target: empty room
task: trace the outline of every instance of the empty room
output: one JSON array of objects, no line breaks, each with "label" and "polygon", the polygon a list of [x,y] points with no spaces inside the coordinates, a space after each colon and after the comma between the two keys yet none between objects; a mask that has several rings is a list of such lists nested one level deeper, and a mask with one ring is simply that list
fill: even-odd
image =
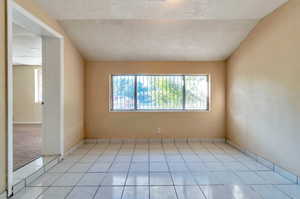
[{"label": "empty room", "polygon": [[222,0],[101,0],[0,0],[0,199],[225,199],[300,199],[300,78],[300,0]]}]

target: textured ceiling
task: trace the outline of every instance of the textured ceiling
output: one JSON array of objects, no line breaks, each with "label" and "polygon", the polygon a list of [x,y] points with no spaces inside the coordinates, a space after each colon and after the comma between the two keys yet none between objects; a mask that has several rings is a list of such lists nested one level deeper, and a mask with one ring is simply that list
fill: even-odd
[{"label": "textured ceiling", "polygon": [[41,65],[42,63],[42,41],[40,36],[33,34],[19,26],[14,24],[13,27],[13,64],[16,65]]},{"label": "textured ceiling", "polygon": [[215,20],[250,19],[258,19],[263,17],[288,0],[35,0],[54,17],[59,20],[72,19],[211,19]]},{"label": "textured ceiling", "polygon": [[239,40],[245,38],[254,25],[256,21],[216,21],[196,20],[192,21],[162,20],[158,21],[154,20],[98,20],[94,21],[63,21],[62,24],[73,39],[86,59],[91,61],[102,60],[130,60],[141,61],[146,60],[169,61],[195,61],[200,60],[204,61],[213,60],[222,60],[228,57],[237,46]]},{"label": "textured ceiling", "polygon": [[173,60],[184,61],[200,61],[223,60],[230,56],[252,29],[259,20],[287,1],[288,0],[171,0],[54,0],[36,0],[48,13],[59,21],[82,54],[88,61],[109,60],[125,60],[140,61],[144,60],[155,61]]}]

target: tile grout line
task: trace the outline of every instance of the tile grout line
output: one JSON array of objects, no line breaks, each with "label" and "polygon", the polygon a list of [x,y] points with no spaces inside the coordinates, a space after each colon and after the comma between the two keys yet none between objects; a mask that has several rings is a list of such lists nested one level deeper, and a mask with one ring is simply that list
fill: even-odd
[{"label": "tile grout line", "polygon": [[[189,171],[191,172],[191,171],[187,164],[185,159],[184,158],[182,153],[179,147],[175,144],[175,146],[178,152],[183,160],[184,164]],[[176,191],[177,199],[178,197],[179,199],[178,194],[175,186],[175,193]],[[188,141],[187,143],[186,141],[186,145],[188,145],[190,149],[190,147]],[[196,184],[197,183],[194,178],[193,176],[193,179]],[[173,177],[172,174],[171,176]],[[175,182],[174,183],[175,185]]]},{"label": "tile grout line", "polygon": [[[80,178],[71,189],[67,195],[66,194],[65,199],[68,198],[68,197],[78,184],[81,180],[81,178],[82,180],[86,172],[83,172],[81,177]],[[70,172],[68,172],[72,167],[73,169],[73,166],[77,165],[75,164],[80,164],[80,159],[79,161],[74,163],[74,165],[73,165],[68,169],[67,170],[65,173],[65,174],[68,173]],[[89,149],[85,155],[86,155],[94,148],[96,144],[94,144],[94,146]],[[89,169],[91,166],[90,164],[90,166]]]},{"label": "tile grout line", "polygon": [[[123,189],[121,194],[121,198],[120,199],[124,198],[123,197],[123,193],[124,194],[128,178],[130,170],[132,165],[133,159],[133,155],[132,153],[131,158],[129,163],[129,167],[126,175],[124,184]],[[134,153],[136,148],[136,144],[134,144],[134,146],[133,153]],[[119,152],[118,155],[120,152],[119,150]]]},{"label": "tile grout line", "polygon": [[[95,199],[95,198],[99,191],[103,186],[103,184],[102,186],[100,182],[100,186],[99,184],[98,188],[93,196],[93,199]],[[104,178],[102,179],[102,183],[104,179],[105,179],[106,175],[111,167],[113,163],[114,160],[113,160],[109,167],[107,169],[105,173],[104,174]],[[101,156],[106,152],[110,145],[110,139],[109,141],[106,148],[105,149],[102,153]],[[99,143],[97,140],[97,145]],[[97,163],[97,160],[96,161]]]},{"label": "tile grout line", "polygon": [[[228,148],[224,145],[213,142],[207,145],[201,146],[203,142],[195,142],[198,144],[194,145],[187,141],[183,142],[176,141],[178,142],[164,143],[160,142],[160,147],[156,147],[155,143],[153,146],[154,155],[160,155],[160,151],[162,150],[165,163],[167,167],[169,176],[172,181],[172,184],[168,185],[169,183],[165,185],[153,185],[159,187],[169,187],[171,191],[171,186],[172,186],[175,193],[177,199],[180,197],[179,193],[176,188],[175,179],[172,174],[181,171],[182,169],[186,170],[189,174],[193,173],[191,169],[188,165],[188,163],[198,162],[197,160],[199,159],[199,163],[203,164],[205,161],[201,159],[202,155],[197,151],[201,152],[202,147],[207,151],[204,151],[214,156],[218,162],[224,166],[224,172],[226,168],[237,175],[238,170],[231,170],[230,167],[226,167],[225,163],[230,160],[225,157],[224,161],[222,156],[216,158],[216,155],[222,155],[224,151],[224,155],[229,156],[234,159],[234,163],[235,162],[243,163],[243,159],[239,159],[239,156],[235,156],[235,153]],[[77,186],[85,174],[87,174],[89,169],[83,172],[78,172],[83,174],[74,186],[57,186],[62,188],[67,187],[71,188],[65,197],[69,197],[73,190],[77,187],[97,187],[93,196],[94,199],[101,189],[101,187],[119,187],[123,186],[120,199],[124,197],[125,193],[126,183],[127,183],[131,168],[133,168],[134,156],[135,152],[143,156],[145,155],[144,152],[148,155],[147,161],[148,169],[148,187],[149,192],[148,197],[150,199],[151,195],[150,189],[151,187],[150,183],[151,167],[151,156],[152,146],[151,142],[147,142],[138,146],[136,142],[134,142],[134,147],[127,145],[123,142],[119,143],[115,143],[110,140],[108,145],[107,143],[104,148],[100,148],[96,150],[97,143],[90,147],[86,147],[86,151],[82,154],[80,152],[80,158],[75,158],[74,161],[70,159],[72,165],[68,168],[48,186],[45,186],[46,189],[42,190],[37,197],[39,197],[47,191],[52,187],[57,187],[52,185],[66,173],[72,173],[74,172],[69,172],[76,164],[80,164],[82,159],[84,164],[86,160],[87,161],[92,161],[89,167],[90,168],[97,163],[97,162],[105,152],[112,152],[105,155],[113,156],[113,159],[110,164],[108,168],[104,173],[104,175],[111,173],[115,172],[108,169],[112,168],[114,163],[128,162],[129,159],[125,158],[117,159],[120,155],[128,155],[130,149],[130,160],[125,179],[124,185],[105,185],[91,186]],[[259,186],[269,185],[284,194],[290,197],[287,193],[279,189],[277,184],[270,184],[277,181],[272,180],[266,184],[243,184],[247,187],[259,194],[261,193],[254,190],[253,186]],[[215,187],[214,184],[209,184],[200,186],[192,174],[194,180],[196,183],[195,187],[198,187],[205,198],[207,198],[204,192],[206,191],[201,188],[210,187]],[[185,168],[177,167],[173,167],[172,163],[180,163],[184,163]],[[174,156],[174,159],[172,156],[169,162],[166,155],[181,155],[177,158]],[[195,185],[187,185],[186,183],[182,185],[179,183],[178,187],[191,187]],[[145,161],[145,158],[138,158],[136,163],[143,162]],[[134,185],[128,185],[128,187],[145,187],[141,185],[136,184]],[[161,162],[162,159],[154,157],[156,161],[152,162]],[[97,159],[86,157],[90,155],[93,156],[93,155],[97,156]],[[116,172],[124,167],[116,167]],[[254,173],[259,171],[256,170],[248,170]],[[97,154],[91,153],[94,149]],[[227,185],[227,180],[226,182],[223,186]],[[147,149],[147,153],[145,150],[145,146]],[[240,150],[239,153],[244,154]],[[232,168],[240,168],[235,166]],[[257,174],[260,178],[264,178]],[[182,160],[178,159],[180,156]],[[199,150],[197,149],[199,144]],[[100,171],[95,173],[101,173]],[[283,183],[278,185],[284,185]],[[241,183],[240,186],[243,186]],[[231,147],[231,145],[227,145]],[[277,172],[271,171],[275,173]],[[61,163],[62,161],[58,162]]]},{"label": "tile grout line", "polygon": [[[240,180],[242,180],[240,181],[244,183],[243,179],[236,173],[238,172],[234,170],[230,170],[230,172],[231,172]],[[218,146],[218,145],[215,144],[217,143],[212,143],[218,148],[220,148],[226,155],[226,151]],[[225,166],[224,162],[220,160],[216,157],[214,153],[212,153],[221,163],[223,166],[224,164],[224,168]],[[232,157],[235,161],[236,159]],[[231,157],[230,154],[229,156]]]},{"label": "tile grout line", "polygon": [[[173,186],[173,188],[177,199],[179,199],[178,196],[175,186],[174,180],[172,175],[171,172],[170,166],[166,155],[165,149],[164,145],[163,148],[166,160],[166,163],[168,167],[169,172],[167,173],[169,174],[173,184],[172,188]],[[176,146],[174,142],[175,148]]]},{"label": "tile grout line", "polygon": [[[193,179],[195,182],[197,186],[200,190],[205,199],[208,199],[203,190],[194,176],[195,175],[192,175]],[[196,154],[194,150],[190,145],[190,143],[187,143],[188,145],[191,149],[194,154],[198,157],[199,157],[200,161],[201,159],[201,165],[202,163],[204,167],[205,166],[199,155],[197,153]],[[188,167],[188,168],[190,171],[191,172],[193,171]],[[201,144],[200,142],[199,144]]]},{"label": "tile grout line", "polygon": [[[278,165],[277,165],[274,163],[270,161],[269,161],[272,165],[272,171],[276,173],[282,177],[283,177],[288,180],[294,184],[298,184],[300,183],[299,181],[300,177],[290,172],[283,168],[282,168]],[[260,156],[253,153],[253,155],[257,158],[254,158],[247,153],[247,150],[240,147],[236,145],[229,140],[226,140],[227,145],[228,144],[242,153],[249,157],[253,159],[257,162],[261,164],[266,167],[268,167],[262,163],[257,159],[260,158],[264,160],[265,160],[264,158]],[[283,175],[275,169],[276,167],[280,168],[289,174],[292,175],[297,178],[295,181],[293,181],[287,177]],[[266,161],[268,161],[267,159]]]},{"label": "tile grout line", "polygon": [[147,185],[148,189],[148,199],[151,199],[150,190],[150,179],[151,171],[150,173],[151,169],[151,143],[149,143],[148,146],[148,187]]},{"label": "tile grout line", "polygon": [[[44,165],[40,166],[42,167],[40,168],[36,171],[23,179],[19,182],[14,185],[13,186],[13,195],[15,195],[20,192],[26,189],[27,186],[28,188],[27,179],[31,177],[37,173],[42,169],[43,171],[43,173],[38,176],[37,177],[36,179],[32,181],[32,182],[36,180],[40,177],[44,175],[46,173],[45,170],[46,166],[50,165],[50,163],[56,161],[57,159],[57,162],[53,167],[57,165],[58,163],[59,165],[59,157],[55,157],[54,159],[48,162]],[[21,184],[22,183],[24,183],[24,185],[23,187],[16,191],[14,191],[14,187],[15,187]]]},{"label": "tile grout line", "polygon": [[270,185],[273,187],[277,190],[282,193],[286,196],[291,199],[292,199],[294,198],[290,196],[286,193],[280,189],[276,186],[274,185]]}]

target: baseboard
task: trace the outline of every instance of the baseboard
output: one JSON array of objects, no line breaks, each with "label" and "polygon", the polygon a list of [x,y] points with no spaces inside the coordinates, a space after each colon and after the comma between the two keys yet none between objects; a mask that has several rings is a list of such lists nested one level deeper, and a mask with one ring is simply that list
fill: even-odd
[{"label": "baseboard", "polygon": [[82,139],[81,141],[72,147],[66,152],[65,151],[64,156],[66,156],[72,153],[73,152],[85,143],[84,139],[83,141]]},{"label": "baseboard", "polygon": [[266,167],[270,169],[281,176],[284,177],[292,182],[296,184],[300,184],[300,176],[298,176],[295,174],[285,169],[269,160],[266,159],[261,156],[254,153],[240,146],[228,139],[227,138],[226,143],[227,143],[238,150],[254,160],[258,162]]},{"label": "baseboard", "polygon": [[[45,164],[38,169],[22,179],[17,182],[13,185],[13,194],[16,194],[21,191],[25,189],[26,187],[30,185],[30,183],[36,180],[43,175],[50,169],[59,163],[59,156],[55,157],[50,161]],[[1,196],[0,199],[2,199]]]},{"label": "baseboard", "polygon": [[13,122],[14,125],[40,125],[43,123],[41,122]]},{"label": "baseboard", "polygon": [[203,142],[208,143],[206,142],[213,143],[225,143],[226,141],[226,139],[220,138],[220,139],[194,138],[146,138],[138,139],[140,138],[134,139],[120,139],[116,138],[98,139],[92,139],[88,138],[84,140],[84,143],[88,144],[107,143],[151,143],[186,143]]},{"label": "baseboard", "polygon": [[0,193],[0,199],[7,199],[7,191],[3,191],[5,192]]}]

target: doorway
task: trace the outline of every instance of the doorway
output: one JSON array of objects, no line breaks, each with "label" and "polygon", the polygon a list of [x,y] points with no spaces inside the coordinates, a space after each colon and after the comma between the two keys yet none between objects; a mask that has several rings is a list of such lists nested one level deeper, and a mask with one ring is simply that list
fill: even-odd
[{"label": "doorway", "polygon": [[[62,35],[28,12],[12,0],[8,0],[7,7],[7,58],[8,62],[7,69],[7,89],[8,95],[7,99],[8,105],[8,134],[7,139],[8,147],[7,160],[8,174],[7,172],[8,196],[12,195],[14,190],[14,184],[17,188],[14,169],[18,167],[27,167],[27,163],[39,158],[34,162],[44,168],[43,158],[41,162],[39,157],[47,158],[53,156],[62,157],[64,153],[63,136],[64,138],[64,95],[64,79],[64,39]],[[28,33],[39,37],[41,49],[40,56],[40,64],[36,63],[30,66],[22,64],[17,65],[14,58],[15,53],[13,48],[14,40],[14,32],[16,28],[20,28]],[[24,94],[18,96],[21,92],[16,92],[19,86],[24,90],[30,87],[31,92],[25,92],[26,94],[31,93],[28,98],[34,101],[30,109],[19,111],[25,106],[18,106],[24,104],[25,99]],[[16,154],[24,152],[23,157],[24,161],[17,160]],[[29,152],[25,145],[33,145],[30,150],[34,150],[34,154]],[[22,173],[21,171],[25,186],[27,174]],[[24,82],[31,82],[29,86],[24,84]],[[40,172],[46,169],[39,169]],[[19,133],[21,136],[15,136]],[[28,75],[27,79],[24,77]]]},{"label": "doorway", "polygon": [[42,156],[42,117],[43,113],[42,104],[43,101],[42,90],[43,81],[42,83],[42,40],[41,36],[28,31],[17,24],[13,24],[13,104],[13,149],[14,151],[13,156],[14,163],[13,167],[14,171],[19,169]]}]

